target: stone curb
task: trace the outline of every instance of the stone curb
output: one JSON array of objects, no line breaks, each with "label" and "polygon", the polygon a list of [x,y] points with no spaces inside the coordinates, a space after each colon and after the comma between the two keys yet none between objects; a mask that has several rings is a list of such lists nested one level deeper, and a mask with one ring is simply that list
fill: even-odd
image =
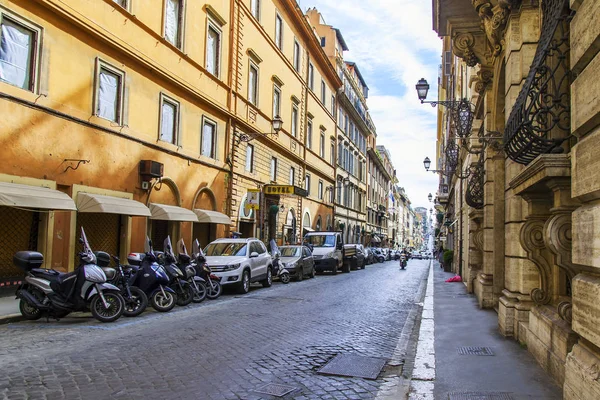
[{"label": "stone curb", "polygon": [[0,325],[2,325],[10,323],[23,321],[26,319],[20,314],[10,314],[6,315],[0,315]]}]

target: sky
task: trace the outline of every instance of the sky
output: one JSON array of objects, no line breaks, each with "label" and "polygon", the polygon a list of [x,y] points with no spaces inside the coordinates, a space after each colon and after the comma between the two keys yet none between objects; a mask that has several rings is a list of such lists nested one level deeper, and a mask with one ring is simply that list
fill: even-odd
[{"label": "sky", "polygon": [[326,24],[339,28],[350,50],[343,54],[346,61],[356,62],[369,88],[368,108],[377,130],[377,144],[385,146],[390,152],[400,185],[404,187],[414,207],[422,206],[429,209],[433,205],[427,200],[428,193],[436,194],[438,183],[437,175],[424,171],[423,160],[426,156],[435,161],[436,119],[436,109],[420,103],[414,86],[420,78],[425,78],[431,85],[429,99],[437,99],[436,86],[441,54],[441,41],[432,29],[431,1],[421,0],[297,0],[304,11],[315,6],[321,13]]}]

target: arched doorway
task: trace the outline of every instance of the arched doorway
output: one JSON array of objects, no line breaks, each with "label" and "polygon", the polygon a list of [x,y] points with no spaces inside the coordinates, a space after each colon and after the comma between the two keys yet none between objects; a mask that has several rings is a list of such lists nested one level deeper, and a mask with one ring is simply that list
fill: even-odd
[{"label": "arched doorway", "polygon": [[303,236],[307,233],[311,231],[312,231],[311,224],[311,216],[308,210],[305,210],[303,218]]},{"label": "arched doorway", "polygon": [[297,242],[296,237],[296,218],[294,209],[290,209],[287,214],[285,223],[283,226],[283,236],[284,244],[294,244]]},{"label": "arched doorway", "polygon": [[317,218],[315,226],[315,230],[317,231],[321,231],[322,229],[322,217],[319,215]]},{"label": "arched doorway", "polygon": [[250,207],[247,200],[247,194],[242,199],[238,215],[238,230],[241,234],[241,237],[246,238],[255,236],[255,211],[252,209]]},{"label": "arched doorway", "polygon": [[[202,247],[206,246],[217,238],[217,224],[211,223],[193,223],[193,240],[198,239]],[[193,209],[216,211],[216,199],[212,190],[207,187],[203,187],[197,192],[195,200],[193,204]]]},{"label": "arched doorway", "polygon": [[[172,243],[176,243],[179,238],[180,232],[180,221],[170,220],[166,218],[157,219],[151,216],[148,225],[148,233],[153,245],[153,250],[163,251],[164,240],[170,235]],[[179,189],[177,185],[171,178],[163,177],[159,182],[155,182],[151,189],[147,204],[154,204],[181,207],[181,198]]]}]

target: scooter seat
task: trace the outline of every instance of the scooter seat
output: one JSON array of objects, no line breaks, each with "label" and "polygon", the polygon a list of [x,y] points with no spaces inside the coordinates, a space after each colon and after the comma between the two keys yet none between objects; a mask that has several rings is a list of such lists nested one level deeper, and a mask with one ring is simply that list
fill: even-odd
[{"label": "scooter seat", "polygon": [[44,269],[38,268],[34,268],[30,271],[33,275],[52,281],[57,280],[61,273],[57,271],[53,270]]}]

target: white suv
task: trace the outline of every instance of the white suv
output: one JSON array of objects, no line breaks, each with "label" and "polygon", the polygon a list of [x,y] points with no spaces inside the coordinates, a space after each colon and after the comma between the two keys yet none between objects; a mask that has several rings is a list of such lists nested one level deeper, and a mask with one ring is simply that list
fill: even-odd
[{"label": "white suv", "polygon": [[270,287],[272,283],[272,259],[265,246],[261,241],[255,238],[247,239],[218,239],[210,243],[204,250],[207,262],[214,274],[221,278],[221,285],[235,285],[241,293],[248,293],[251,282],[261,282],[264,287]]}]

